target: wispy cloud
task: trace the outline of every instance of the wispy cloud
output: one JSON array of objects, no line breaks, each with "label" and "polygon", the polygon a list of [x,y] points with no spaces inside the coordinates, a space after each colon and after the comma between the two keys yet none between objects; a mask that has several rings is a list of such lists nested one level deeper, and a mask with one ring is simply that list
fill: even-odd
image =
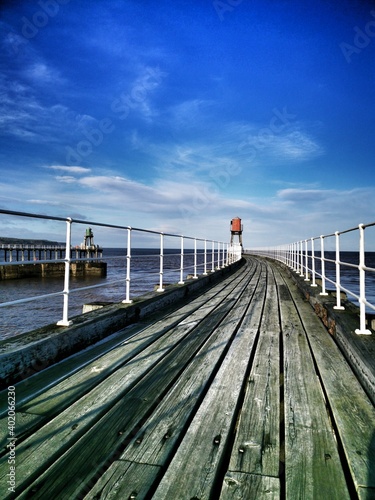
[{"label": "wispy cloud", "polygon": [[44,167],[53,170],[63,171],[72,173],[77,174],[86,174],[90,172],[92,170],[89,168],[78,166],[69,166],[54,165],[50,166]]}]

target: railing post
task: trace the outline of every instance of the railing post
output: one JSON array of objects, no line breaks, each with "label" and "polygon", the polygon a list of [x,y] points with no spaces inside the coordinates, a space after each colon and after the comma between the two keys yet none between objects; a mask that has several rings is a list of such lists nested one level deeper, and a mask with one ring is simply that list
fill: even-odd
[{"label": "railing post", "polygon": [[214,258],[215,252],[215,243],[212,239],[212,259],[211,268],[211,272],[215,272],[215,268],[214,264],[215,256]]},{"label": "railing post", "polygon": [[305,241],[305,277],[304,281],[310,281],[309,277],[308,260],[308,249],[307,238]]},{"label": "railing post", "polygon": [[72,219],[68,218],[66,221],[66,237],[65,260],[64,287],[63,294],[63,316],[62,320],[58,321],[57,324],[59,326],[69,326],[73,323],[68,319],[69,309],[69,303],[70,281],[70,263],[71,259],[70,255],[71,249],[71,229]]},{"label": "railing post", "polygon": [[311,243],[312,261],[312,282],[311,286],[313,287],[317,287],[316,280],[316,276],[315,261],[315,257],[314,242],[314,238],[311,238]]},{"label": "railing post", "polygon": [[341,273],[340,264],[340,252],[339,233],[337,230],[335,233],[336,252],[335,255],[336,277],[336,304],[333,308],[337,310],[345,310],[345,307],[341,305],[341,284],[340,271]]},{"label": "railing post", "polygon": [[365,248],[364,229],[364,225],[360,223],[359,228],[359,232],[360,236],[359,241],[359,263],[358,270],[359,268],[360,290],[360,302],[359,300],[360,308],[360,328],[355,330],[355,334],[371,335],[372,332],[368,329],[366,329],[366,305],[365,282]]},{"label": "railing post", "polygon": [[300,244],[300,268],[299,272],[301,277],[304,277],[304,257],[303,246],[303,242],[301,239]]},{"label": "railing post", "polygon": [[163,260],[164,256],[163,245],[163,240],[164,234],[162,233],[160,233],[160,272],[159,270],[160,280],[159,287],[157,290],[158,292],[162,292],[164,291],[163,284]]},{"label": "railing post", "polygon": [[127,249],[126,264],[127,262],[126,269],[126,296],[125,300],[121,301],[124,303],[132,303],[132,301],[130,298],[130,282],[131,278],[130,278],[131,256],[131,227],[127,227]]},{"label": "railing post", "polygon": [[194,272],[193,279],[197,279],[198,278],[197,273],[197,240],[198,239],[194,238]]},{"label": "railing post", "polygon": [[322,292],[320,292],[320,295],[325,296],[329,294],[326,292],[325,283],[325,263],[324,244],[324,236],[322,235],[320,236],[321,246],[321,271],[322,277],[321,275],[322,281]]},{"label": "railing post", "polygon": [[178,284],[184,284],[183,274],[184,270],[184,238],[185,237],[181,236],[181,245],[180,264],[180,282],[179,280]]},{"label": "railing post", "polygon": [[208,274],[207,271],[207,241],[205,238],[204,243],[204,270],[203,275],[207,275]]}]

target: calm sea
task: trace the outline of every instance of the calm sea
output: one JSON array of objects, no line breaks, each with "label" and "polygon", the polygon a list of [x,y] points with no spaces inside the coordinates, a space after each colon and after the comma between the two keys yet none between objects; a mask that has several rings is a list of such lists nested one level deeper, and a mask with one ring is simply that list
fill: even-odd
[{"label": "calm sea", "polygon": [[[104,249],[104,259],[107,263],[107,277],[99,277],[71,278],[71,292],[69,298],[69,318],[81,314],[83,304],[97,301],[110,302],[120,302],[125,298],[126,256],[123,249]],[[0,339],[9,338],[48,324],[55,323],[62,318],[62,311],[63,299],[61,295],[7,307],[0,308]],[[131,270],[131,299],[153,290],[159,283],[159,249],[132,249]],[[45,294],[63,291],[63,278],[33,278],[29,279],[0,281],[0,302],[12,301]],[[179,281],[180,251],[176,250],[164,249],[164,283],[175,283]],[[341,282],[344,287],[359,295],[359,276],[358,269],[349,267],[342,268]],[[367,272],[366,289],[367,299],[375,305],[375,273]],[[194,257],[191,250],[186,250],[184,266],[191,266],[184,271],[184,280],[187,274],[193,274]],[[341,252],[341,261],[358,264],[358,252]],[[366,257],[366,265],[375,269],[375,252],[367,252]],[[335,263],[326,263],[326,274],[333,280],[335,276]],[[203,254],[198,252],[198,274],[203,273]],[[326,258],[334,260],[334,252],[326,252]],[[94,285],[95,288],[79,291],[73,290]],[[333,285],[327,283],[327,290],[333,290]],[[355,303],[355,298],[347,297]],[[321,271],[317,263],[317,271]],[[211,269],[210,262],[207,269]],[[212,259],[209,254],[208,260]]]},{"label": "calm sea", "polygon": [[[103,259],[107,264],[107,277],[88,276],[83,278],[71,277],[71,292],[69,296],[69,318],[82,313],[83,305],[92,302],[120,302],[125,299],[126,255],[125,249],[103,249]],[[56,322],[62,318],[63,296],[55,296],[21,304],[0,308],[0,340],[14,336]],[[159,249],[132,249],[130,299],[152,291],[159,283],[160,277],[159,273],[160,269]],[[62,291],[64,286],[63,278],[41,278],[35,278],[12,280],[0,280],[0,303]],[[163,283],[177,283],[180,279],[180,250],[164,249],[164,268]],[[187,274],[194,274],[194,259],[193,250],[185,249],[184,264],[184,280]],[[198,250],[197,261],[198,266],[197,273],[202,274],[204,257],[202,252]],[[95,288],[79,291],[74,291],[79,288],[95,286]],[[214,257],[217,261],[217,251]],[[207,260],[212,259],[208,254]],[[4,257],[0,255],[0,261]]]}]

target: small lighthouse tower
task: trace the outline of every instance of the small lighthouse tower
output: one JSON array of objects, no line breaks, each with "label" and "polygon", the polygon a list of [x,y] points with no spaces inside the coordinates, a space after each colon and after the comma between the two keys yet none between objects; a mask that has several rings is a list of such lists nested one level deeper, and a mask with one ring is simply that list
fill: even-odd
[{"label": "small lighthouse tower", "polygon": [[94,241],[94,235],[92,230],[89,226],[89,228],[87,228],[85,233],[84,240],[83,245],[82,243],[82,248],[88,250],[95,248]]},{"label": "small lighthouse tower", "polygon": [[[232,219],[230,225],[231,237],[229,251],[229,258],[230,262],[238,261],[242,256],[242,249],[243,251],[242,242],[242,236],[243,226],[239,217],[237,217]],[[236,236],[237,236],[239,241],[235,242]]]}]

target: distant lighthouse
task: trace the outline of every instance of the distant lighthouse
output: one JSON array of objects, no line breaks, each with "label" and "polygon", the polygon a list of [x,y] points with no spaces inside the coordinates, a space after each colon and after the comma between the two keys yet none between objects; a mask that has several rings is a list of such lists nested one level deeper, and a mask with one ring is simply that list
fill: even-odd
[{"label": "distant lighthouse", "polygon": [[[238,260],[242,257],[242,249],[243,251],[242,242],[242,236],[243,226],[239,217],[231,219],[230,227],[231,235],[229,251],[229,260],[233,261]],[[236,243],[235,239],[236,235],[238,237],[238,241]]]}]

